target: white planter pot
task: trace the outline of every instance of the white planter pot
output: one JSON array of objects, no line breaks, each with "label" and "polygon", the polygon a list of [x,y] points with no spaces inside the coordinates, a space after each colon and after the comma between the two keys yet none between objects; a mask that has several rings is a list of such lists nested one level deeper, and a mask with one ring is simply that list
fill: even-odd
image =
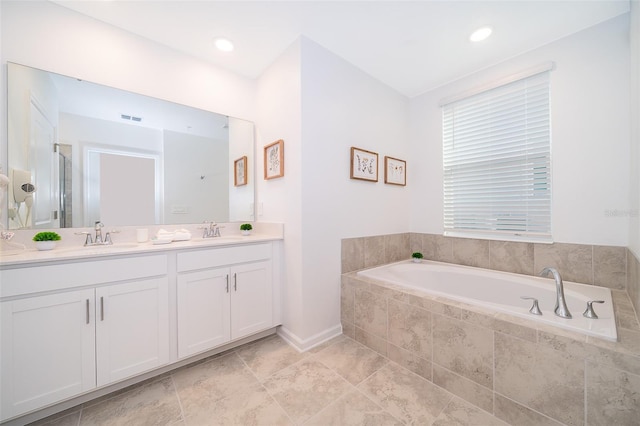
[{"label": "white planter pot", "polygon": [[37,249],[42,251],[47,250],[51,250],[55,248],[56,246],[56,241],[37,241],[36,243],[35,241],[36,247]]},{"label": "white planter pot", "polygon": [[412,261],[415,263],[421,263],[422,261],[422,259],[416,258],[412,258]]},{"label": "white planter pot", "polygon": [[241,230],[241,235],[246,236],[250,236],[251,234],[251,230]]}]

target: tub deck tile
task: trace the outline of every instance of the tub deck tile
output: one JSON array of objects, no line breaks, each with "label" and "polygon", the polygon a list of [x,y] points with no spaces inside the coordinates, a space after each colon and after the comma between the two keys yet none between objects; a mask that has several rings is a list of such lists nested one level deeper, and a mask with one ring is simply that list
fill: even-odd
[{"label": "tub deck tile", "polygon": [[520,426],[563,426],[561,423],[546,416],[538,412],[496,393],[495,396],[495,416],[507,422],[508,424]]},{"label": "tub deck tile", "polygon": [[434,363],[433,370],[433,383],[462,398],[487,412],[493,413],[493,390],[478,384],[449,370]]},{"label": "tub deck tile", "polygon": [[488,388],[493,388],[493,361],[494,357],[493,338],[493,331],[480,326],[459,320],[438,315],[433,316],[433,331],[434,353],[433,362],[479,384]]},{"label": "tub deck tile", "polygon": [[430,360],[433,356],[429,353],[429,360],[420,357],[414,353],[398,347],[390,343],[387,346],[387,355],[390,360],[415,373],[427,380],[432,381],[432,363]]},{"label": "tub deck tile", "polygon": [[507,397],[568,425],[575,426],[584,424],[585,381],[584,360],[564,352],[556,351],[542,345],[532,343],[500,333],[495,333],[495,391]]},{"label": "tub deck tile", "polygon": [[637,424],[640,420],[640,375],[636,375],[608,367],[602,366],[592,362],[587,362],[587,423],[591,425],[609,424],[614,425],[630,425]]}]

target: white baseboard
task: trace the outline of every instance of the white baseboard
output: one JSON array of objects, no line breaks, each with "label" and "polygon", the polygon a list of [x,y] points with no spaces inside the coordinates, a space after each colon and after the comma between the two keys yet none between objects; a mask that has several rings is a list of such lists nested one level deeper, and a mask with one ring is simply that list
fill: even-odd
[{"label": "white baseboard", "polygon": [[342,334],[342,325],[339,324],[314,335],[306,339],[302,339],[283,326],[279,326],[277,333],[281,338],[300,352],[305,352],[333,338]]}]

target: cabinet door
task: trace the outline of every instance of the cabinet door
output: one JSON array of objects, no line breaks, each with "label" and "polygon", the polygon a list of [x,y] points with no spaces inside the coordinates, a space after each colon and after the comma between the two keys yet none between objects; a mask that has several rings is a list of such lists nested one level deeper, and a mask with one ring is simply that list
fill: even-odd
[{"label": "cabinet door", "polygon": [[270,261],[263,261],[232,267],[231,316],[231,338],[236,339],[273,326],[273,320],[272,277]]},{"label": "cabinet door", "polygon": [[229,294],[230,288],[228,267],[210,270],[180,274],[177,281],[178,355],[181,358],[216,347],[230,341],[230,307]]},{"label": "cabinet door", "polygon": [[96,337],[97,381],[99,386],[132,376],[168,363],[169,359],[168,284],[168,278],[162,277],[96,288]]},{"label": "cabinet door", "polygon": [[95,371],[95,347],[94,290],[90,289],[33,297],[0,303],[1,333],[0,341],[2,349],[0,362],[1,380],[1,419],[6,419],[61,400],[91,389],[96,386]]}]

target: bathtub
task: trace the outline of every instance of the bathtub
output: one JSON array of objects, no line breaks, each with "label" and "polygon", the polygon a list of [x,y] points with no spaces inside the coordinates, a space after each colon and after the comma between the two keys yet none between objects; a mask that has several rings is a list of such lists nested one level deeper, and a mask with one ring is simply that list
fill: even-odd
[{"label": "bathtub", "polygon": [[[554,314],[556,299],[555,280],[549,279],[431,261],[416,263],[409,261],[396,263],[359,271],[358,276],[397,285],[422,292],[524,318],[612,341],[617,341],[617,335],[611,291],[606,288],[564,281],[564,292],[567,305],[573,317],[569,319],[561,318]],[[583,314],[589,300],[604,300],[605,304],[593,304],[599,319],[585,318]],[[529,313],[532,304],[531,300],[522,300],[522,295],[538,299],[542,316]]]}]

